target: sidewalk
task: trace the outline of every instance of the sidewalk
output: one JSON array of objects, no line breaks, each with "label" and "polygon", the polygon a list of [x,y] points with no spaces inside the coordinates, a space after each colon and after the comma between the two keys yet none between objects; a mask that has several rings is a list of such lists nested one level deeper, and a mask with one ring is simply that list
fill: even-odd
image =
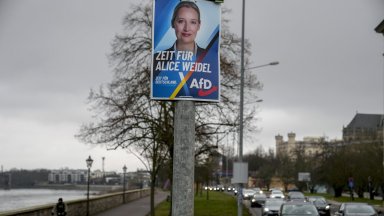
[{"label": "sidewalk", "polygon": [[[145,197],[125,204],[109,210],[103,212],[96,215],[97,216],[123,216],[130,215],[134,213],[135,216],[146,216],[150,211],[150,196]],[[165,200],[167,196],[170,193],[161,191],[156,191],[155,196],[155,206],[159,203]]]}]

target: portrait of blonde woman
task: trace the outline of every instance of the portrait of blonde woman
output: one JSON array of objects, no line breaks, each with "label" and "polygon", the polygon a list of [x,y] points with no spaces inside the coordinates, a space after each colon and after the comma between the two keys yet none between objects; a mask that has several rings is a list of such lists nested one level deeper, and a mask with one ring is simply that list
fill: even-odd
[{"label": "portrait of blonde woman", "polygon": [[[160,0],[155,2],[155,16],[153,42],[152,83],[151,96],[163,99],[185,99],[199,97],[203,94],[198,92],[203,88],[208,89],[214,87],[210,94],[204,94],[206,99],[217,98],[217,89],[219,77],[218,73],[219,69],[218,54],[220,15],[215,19],[206,19],[212,17],[216,8],[217,14],[221,14],[218,6],[211,2],[205,1],[197,1],[185,0],[181,1],[171,0]],[[205,13],[202,14],[201,5]],[[212,11],[212,13],[206,12]],[[207,20],[207,23],[203,22]]]}]

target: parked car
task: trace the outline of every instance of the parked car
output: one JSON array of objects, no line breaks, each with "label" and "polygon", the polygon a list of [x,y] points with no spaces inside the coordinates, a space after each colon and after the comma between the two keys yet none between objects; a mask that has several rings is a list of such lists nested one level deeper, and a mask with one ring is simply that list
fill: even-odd
[{"label": "parked car", "polygon": [[288,193],[287,196],[287,200],[290,201],[299,201],[306,202],[306,199],[303,193],[298,191],[292,191]]},{"label": "parked car", "polygon": [[280,216],[299,216],[303,215],[308,216],[319,216],[319,214],[316,208],[313,204],[309,202],[296,201],[292,201],[290,202],[286,202],[281,205],[280,210]]},{"label": "parked car", "polygon": [[308,201],[313,203],[316,207],[320,215],[328,216],[332,215],[330,213],[330,205],[332,204],[327,203],[326,199],[324,197],[320,196],[308,196],[307,199]]},{"label": "parked car", "polygon": [[284,202],[284,200],[282,199],[276,199],[270,198],[266,200],[264,206],[262,210],[262,215],[265,216],[278,216],[279,214],[279,210],[281,206]]},{"label": "parked car", "polygon": [[251,201],[251,205],[249,206],[254,207],[262,207],[264,204],[267,198],[265,194],[263,193],[255,193],[252,198]]},{"label": "parked car", "polygon": [[342,203],[339,209],[335,212],[335,216],[357,216],[355,215],[362,216],[378,216],[378,214],[373,207],[369,205],[366,203]]},{"label": "parked car", "polygon": [[282,191],[278,190],[272,190],[270,193],[269,197],[272,198],[279,198],[284,199],[285,197],[284,193]]}]

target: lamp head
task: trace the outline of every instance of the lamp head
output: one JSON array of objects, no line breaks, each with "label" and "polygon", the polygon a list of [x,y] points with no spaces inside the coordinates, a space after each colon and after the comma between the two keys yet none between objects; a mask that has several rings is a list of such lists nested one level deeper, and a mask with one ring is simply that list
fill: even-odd
[{"label": "lamp head", "polygon": [[93,160],[90,155],[87,160],[86,158],[86,163],[88,168],[90,169],[92,166]]},{"label": "lamp head", "polygon": [[268,64],[272,65],[278,65],[280,63],[277,61],[275,61]]}]

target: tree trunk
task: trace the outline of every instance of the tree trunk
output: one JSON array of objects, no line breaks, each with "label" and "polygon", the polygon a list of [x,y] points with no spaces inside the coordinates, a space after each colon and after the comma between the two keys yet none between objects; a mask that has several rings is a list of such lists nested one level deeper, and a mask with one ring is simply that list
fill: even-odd
[{"label": "tree trunk", "polygon": [[333,186],[335,187],[333,187],[334,191],[334,197],[341,197],[342,195],[343,187],[338,186],[340,187]]},{"label": "tree trunk", "polygon": [[158,170],[158,160],[156,146],[155,144],[151,147],[153,148],[152,151],[154,154],[152,157],[152,170],[150,173],[151,177],[150,190],[150,214],[151,216],[155,216],[155,209],[154,202],[155,188],[156,178]]},{"label": "tree trunk", "polygon": [[195,191],[195,196],[198,196],[199,190],[199,181],[196,181],[195,184],[196,184]]},{"label": "tree trunk", "polygon": [[154,173],[151,179],[151,184],[150,199],[150,214],[151,216],[155,216],[155,207],[154,202],[155,188],[155,184],[156,178]]}]

